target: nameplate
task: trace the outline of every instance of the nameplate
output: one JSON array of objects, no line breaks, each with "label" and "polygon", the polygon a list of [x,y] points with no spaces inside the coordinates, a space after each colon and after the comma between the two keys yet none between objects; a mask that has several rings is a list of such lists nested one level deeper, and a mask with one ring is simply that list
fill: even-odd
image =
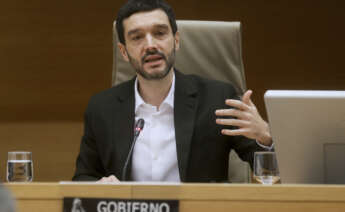
[{"label": "nameplate", "polygon": [[179,200],[154,200],[132,199],[115,199],[93,198],[84,198],[70,197],[66,197],[63,201],[63,212],[179,212]]}]

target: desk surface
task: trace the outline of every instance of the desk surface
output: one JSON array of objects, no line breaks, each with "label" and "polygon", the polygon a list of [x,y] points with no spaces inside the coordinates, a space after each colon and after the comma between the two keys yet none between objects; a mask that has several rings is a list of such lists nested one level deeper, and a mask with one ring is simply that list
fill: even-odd
[{"label": "desk surface", "polygon": [[63,197],[84,197],[107,198],[148,199],[175,199],[180,200],[180,211],[245,211],[285,211],[289,212],[294,211],[345,211],[345,185],[282,185],[266,186],[255,184],[137,184],[139,183],[131,184],[126,183],[114,184],[85,184],[33,183],[7,183],[6,185],[13,193],[17,200],[19,212],[31,212],[48,211],[53,212],[57,211],[62,212]]}]

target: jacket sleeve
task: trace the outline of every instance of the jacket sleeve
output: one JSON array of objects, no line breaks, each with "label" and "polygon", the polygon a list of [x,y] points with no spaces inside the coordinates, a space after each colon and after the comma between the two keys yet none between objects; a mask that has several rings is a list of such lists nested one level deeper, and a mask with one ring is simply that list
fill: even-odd
[{"label": "jacket sleeve", "polygon": [[75,173],[72,179],[74,181],[95,181],[99,179],[104,176],[105,176],[105,172],[102,164],[97,146],[96,140],[92,128],[92,112],[89,112],[89,106],[85,113],[84,120],[84,134],[82,137],[80,147],[80,151],[76,161],[76,168]]}]

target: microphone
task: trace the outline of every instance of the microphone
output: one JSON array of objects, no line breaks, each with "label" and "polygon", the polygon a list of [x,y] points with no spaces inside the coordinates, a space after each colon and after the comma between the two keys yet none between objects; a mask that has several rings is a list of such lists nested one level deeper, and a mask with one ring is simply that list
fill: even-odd
[{"label": "microphone", "polygon": [[141,118],[135,123],[134,134],[134,138],[127,157],[125,164],[123,168],[122,175],[122,181],[125,181],[126,179],[127,172],[128,166],[129,161],[132,155],[132,154],[135,144],[136,141],[139,136],[140,132],[143,130],[145,121]]}]

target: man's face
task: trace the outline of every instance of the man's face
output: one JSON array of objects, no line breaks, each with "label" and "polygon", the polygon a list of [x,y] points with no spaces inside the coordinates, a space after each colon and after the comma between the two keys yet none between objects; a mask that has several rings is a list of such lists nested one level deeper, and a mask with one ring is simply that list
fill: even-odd
[{"label": "man's face", "polygon": [[123,21],[124,30],[124,34],[126,45],[118,44],[123,57],[127,61],[129,61],[138,74],[144,78],[150,80],[161,79],[165,77],[173,67],[175,60],[175,50],[178,50],[179,46],[179,36],[178,31],[174,37],[167,15],[162,10],[158,9],[152,11],[135,13]]}]

